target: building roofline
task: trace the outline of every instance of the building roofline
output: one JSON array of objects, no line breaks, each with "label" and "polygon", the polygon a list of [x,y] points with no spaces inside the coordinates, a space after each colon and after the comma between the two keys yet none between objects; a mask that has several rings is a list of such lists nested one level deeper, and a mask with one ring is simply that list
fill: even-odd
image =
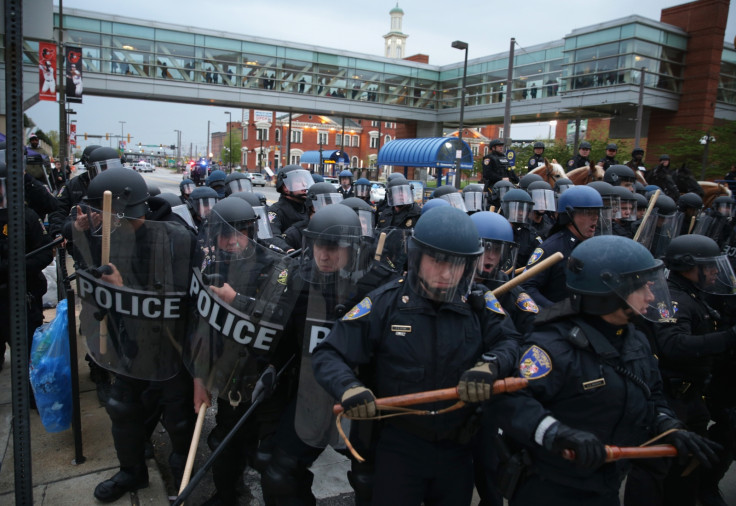
[{"label": "building roofline", "polygon": [[679,27],[638,15],[631,15],[624,17],[615,19],[588,26],[574,29],[564,38],[576,36],[626,24],[638,23],[650,26],[679,34],[685,36],[689,36],[686,31]]}]

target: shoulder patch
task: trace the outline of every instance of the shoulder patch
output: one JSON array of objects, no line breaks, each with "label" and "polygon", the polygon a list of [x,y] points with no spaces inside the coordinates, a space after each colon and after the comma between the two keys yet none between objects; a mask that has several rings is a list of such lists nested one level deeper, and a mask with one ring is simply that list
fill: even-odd
[{"label": "shoulder patch", "polygon": [[537,247],[530,256],[527,263],[527,267],[530,266],[539,260],[544,253],[544,251],[541,247]]},{"label": "shoulder patch", "polygon": [[269,210],[268,215],[269,222],[273,222],[273,220],[277,217],[276,212],[272,212],[270,211]]},{"label": "shoulder patch", "polygon": [[673,300],[672,302],[672,306],[674,314],[678,314],[677,313],[679,309],[678,302]]},{"label": "shoulder patch", "polygon": [[552,371],[552,363],[550,357],[544,350],[534,344],[525,352],[523,354],[520,360],[519,368],[521,376],[527,379],[537,379],[545,376]]},{"label": "shoulder patch", "polygon": [[501,305],[491,291],[486,291],[484,295],[486,309],[487,309],[498,314],[504,315],[506,314]]},{"label": "shoulder patch", "polygon": [[539,312],[539,308],[530,296],[526,292],[521,292],[517,298],[516,304],[521,310],[526,312],[535,313],[535,314]]},{"label": "shoulder patch", "polygon": [[288,271],[289,270],[285,269],[279,273],[277,280],[278,283],[282,285],[286,285],[287,283],[288,275]]},{"label": "shoulder patch", "polygon": [[355,320],[360,318],[370,313],[371,312],[372,304],[370,298],[366,297],[344,315],[342,319],[347,321],[351,320]]}]

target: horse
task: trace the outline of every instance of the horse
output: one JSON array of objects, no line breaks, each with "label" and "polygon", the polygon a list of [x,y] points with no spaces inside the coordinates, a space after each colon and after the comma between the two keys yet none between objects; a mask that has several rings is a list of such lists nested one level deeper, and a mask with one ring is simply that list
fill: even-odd
[{"label": "horse", "polygon": [[565,177],[567,178],[576,185],[585,185],[594,181],[602,181],[604,177],[604,170],[602,164],[598,164],[594,166],[579,167],[568,172]]},{"label": "horse", "polygon": [[715,199],[720,196],[731,196],[732,194],[731,190],[726,186],[719,183],[708,181],[698,181],[698,183],[704,191],[703,204],[706,208],[710,207]]},{"label": "horse", "polygon": [[554,159],[550,162],[546,157],[544,160],[544,165],[541,165],[530,171],[529,174],[535,174],[541,176],[550,186],[554,187],[555,183],[558,179],[566,177],[565,171],[561,165],[557,163],[556,159]]}]

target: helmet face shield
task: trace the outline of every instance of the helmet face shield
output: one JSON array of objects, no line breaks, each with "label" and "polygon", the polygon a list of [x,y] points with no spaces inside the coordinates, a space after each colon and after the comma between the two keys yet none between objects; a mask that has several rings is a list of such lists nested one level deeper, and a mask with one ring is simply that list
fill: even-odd
[{"label": "helmet face shield", "polygon": [[269,239],[273,237],[267,212],[265,206],[257,206],[252,208],[258,217],[257,224],[258,222],[257,237],[260,239]]},{"label": "helmet face shield", "polygon": [[725,217],[732,217],[734,213],[733,214],[734,208],[734,204],[729,202],[720,202],[713,205],[716,212]]},{"label": "helmet face shield", "polygon": [[607,195],[602,197],[604,207],[611,209],[611,218],[616,219],[621,219],[621,198],[617,195]]},{"label": "helmet face shield", "polygon": [[213,197],[194,199],[193,204],[195,211],[200,218],[204,219],[208,217],[212,208],[217,202],[217,198]]},{"label": "helmet face shield", "polygon": [[361,229],[363,237],[373,237],[374,221],[374,212],[367,210],[356,210],[357,214],[361,224]]},{"label": "helmet face shield", "polygon": [[637,218],[637,204],[636,200],[624,200],[622,199],[620,203],[620,219],[624,221],[635,221]]},{"label": "helmet face shield", "polygon": [[538,189],[534,189],[529,192],[534,202],[534,210],[539,212],[546,211],[556,211],[556,202],[554,190]]},{"label": "helmet face shield", "polygon": [[451,206],[459,209],[464,212],[468,212],[463,199],[460,193],[451,193],[447,194],[441,196],[440,198],[449,202]]},{"label": "helmet face shield", "polygon": [[485,210],[486,194],[483,192],[463,192],[463,196],[464,202],[467,212],[476,212]]},{"label": "helmet face shield", "polygon": [[243,179],[236,179],[227,183],[227,185],[232,195],[233,194],[243,192],[252,192],[252,185],[250,179],[241,178]]},{"label": "helmet face shield", "polygon": [[318,211],[324,207],[332,204],[336,204],[340,203],[343,199],[342,194],[336,192],[336,193],[321,194],[315,195],[310,199],[315,212]]},{"label": "helmet face shield", "polygon": [[603,275],[603,282],[631,308],[635,313],[653,322],[665,322],[674,321],[675,315],[672,305],[671,298],[665,275],[664,265],[658,260],[659,265],[649,270],[610,276]]},{"label": "helmet face shield", "polygon": [[304,230],[303,235],[300,275],[309,283],[321,285],[344,282],[352,283],[357,282],[364,273],[371,258],[363,249],[362,231],[359,227],[336,225],[318,233]]},{"label": "helmet face shield", "polygon": [[476,277],[482,280],[490,281],[495,280],[499,269],[505,271],[513,269],[518,251],[518,244],[505,241],[489,239],[482,239],[484,251],[481,255],[477,267]]},{"label": "helmet face shield", "polygon": [[575,186],[574,184],[570,183],[559,183],[561,184],[556,184],[555,187],[557,191],[557,193],[561,194],[565,192],[567,190]]},{"label": "helmet face shield", "polygon": [[734,276],[733,268],[726,255],[721,255],[717,257],[703,258],[693,258],[698,269],[698,287],[703,291],[707,293],[721,295],[734,295],[736,292],[736,276]]},{"label": "helmet face shield", "polygon": [[370,185],[362,184],[355,184],[354,186],[354,190],[355,196],[359,198],[363,198],[370,197],[371,186]]},{"label": "helmet face shield", "polygon": [[[98,161],[90,164],[94,166],[95,176],[105,170],[118,167],[122,168],[123,166],[119,158],[107,159],[109,160]],[[93,176],[93,174],[90,174],[91,179]]]},{"label": "helmet face shield", "polygon": [[408,280],[412,289],[422,296],[432,300],[443,302],[456,300],[468,294],[474,277],[476,273],[480,255],[461,255],[440,251],[427,246],[412,238],[409,245]]},{"label": "helmet face shield", "polygon": [[255,242],[254,239],[257,233],[257,221],[241,221],[233,223],[228,222],[215,211],[210,212],[204,232],[206,238],[204,243],[214,247],[214,255],[217,260],[222,261],[226,261],[246,259],[253,255]]},{"label": "helmet face shield", "polygon": [[290,193],[304,192],[315,183],[309,171],[302,169],[298,170],[292,170],[284,174],[283,180],[286,188]]},{"label": "helmet face shield", "polygon": [[502,200],[505,194],[510,190],[514,188],[513,186],[498,186],[493,188],[492,193],[493,200]]},{"label": "helmet face shield", "polygon": [[407,185],[398,185],[386,189],[386,197],[388,205],[393,206],[411,205],[414,201],[413,193],[410,185],[406,184]]},{"label": "helmet face shield", "polygon": [[531,221],[529,215],[535,205],[531,202],[506,201],[501,204],[504,217],[511,223],[523,224],[527,224]]},{"label": "helmet face shield", "polygon": [[646,223],[642,224],[645,227],[639,237],[638,242],[647,247],[655,258],[663,256],[672,239],[678,235],[681,227],[682,214],[677,213],[662,215],[652,213]]},{"label": "helmet face shield", "polygon": [[180,188],[181,194],[187,196],[187,198],[196,187],[196,186],[193,182],[191,183],[186,183],[182,184]]}]

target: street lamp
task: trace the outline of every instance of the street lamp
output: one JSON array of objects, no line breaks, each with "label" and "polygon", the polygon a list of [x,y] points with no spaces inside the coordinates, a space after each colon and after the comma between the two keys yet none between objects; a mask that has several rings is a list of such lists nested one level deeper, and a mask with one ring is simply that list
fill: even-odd
[{"label": "street lamp", "polygon": [[704,149],[702,162],[701,173],[701,180],[705,180],[706,176],[706,169],[708,161],[708,157],[709,147],[710,144],[716,142],[716,138],[712,136],[707,132],[699,141],[700,144],[704,145]]},{"label": "street lamp", "polygon": [[[230,111],[225,111],[224,113],[228,115],[229,115],[229,121],[226,130],[228,134],[227,140],[230,145],[232,144],[232,140],[230,137],[231,132],[232,114]],[[232,172],[232,166],[231,162],[232,160],[230,154],[230,150],[228,147],[228,162],[229,172]]]},{"label": "street lamp", "polygon": [[462,137],[463,133],[464,111],[466,91],[467,59],[468,61],[468,43],[457,40],[452,42],[451,46],[456,49],[464,50],[464,62],[461,94],[460,115],[459,121],[458,140],[459,145],[456,151],[455,178],[455,186],[457,189],[461,189],[461,164],[463,149],[463,144]]}]

